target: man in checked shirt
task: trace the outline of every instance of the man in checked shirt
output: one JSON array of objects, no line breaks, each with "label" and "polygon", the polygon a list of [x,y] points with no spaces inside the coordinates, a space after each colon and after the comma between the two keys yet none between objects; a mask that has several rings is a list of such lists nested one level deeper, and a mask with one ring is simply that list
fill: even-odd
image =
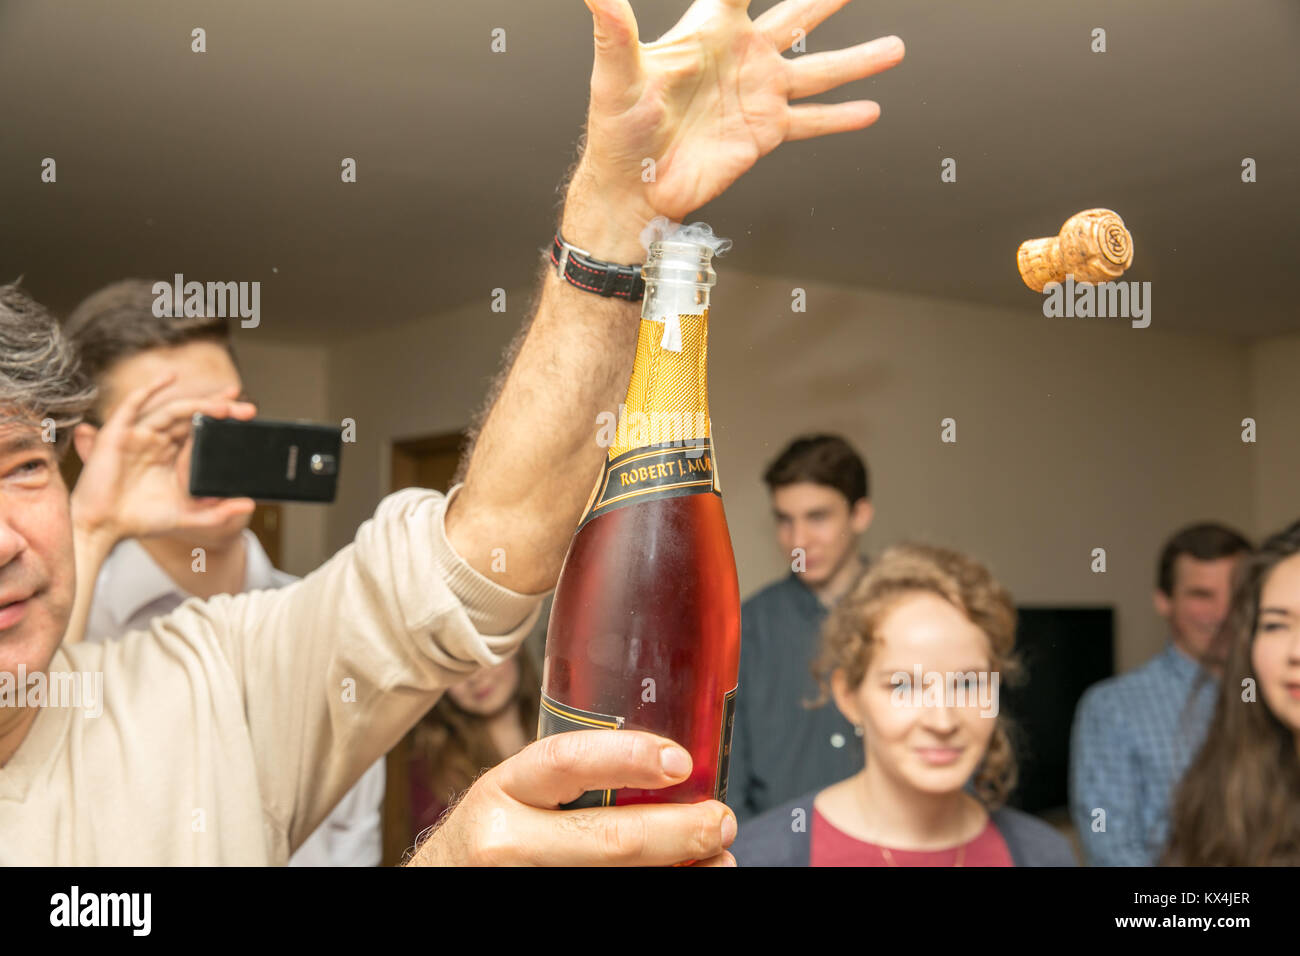
[{"label": "man in checked shirt", "polygon": [[1076,712],[1071,744],[1070,811],[1089,863],[1098,866],[1151,866],[1158,860],[1167,836],[1169,804],[1174,790],[1202,742],[1213,711],[1215,690],[1222,667],[1222,650],[1214,640],[1227,614],[1236,566],[1252,545],[1243,535],[1223,525],[1204,523],[1186,527],[1171,537],[1162,550],[1157,571],[1156,609],[1167,622],[1169,635],[1166,649],[1136,670],[1095,684],[1083,695]]}]

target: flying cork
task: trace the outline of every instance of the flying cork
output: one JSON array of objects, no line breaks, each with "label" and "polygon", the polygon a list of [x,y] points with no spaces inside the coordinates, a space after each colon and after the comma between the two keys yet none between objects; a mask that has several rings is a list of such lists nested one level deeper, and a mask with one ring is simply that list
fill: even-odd
[{"label": "flying cork", "polygon": [[1069,218],[1062,227],[1058,236],[1028,240],[1020,245],[1017,254],[1019,273],[1028,287],[1039,293],[1049,282],[1063,282],[1068,274],[1077,282],[1100,283],[1118,278],[1132,264],[1133,252],[1132,238],[1119,215],[1109,209],[1097,208],[1083,211]]}]

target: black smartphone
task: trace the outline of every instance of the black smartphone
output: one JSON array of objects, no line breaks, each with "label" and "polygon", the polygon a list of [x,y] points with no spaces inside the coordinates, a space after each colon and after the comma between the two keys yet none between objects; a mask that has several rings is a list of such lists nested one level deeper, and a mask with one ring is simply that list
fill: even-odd
[{"label": "black smartphone", "polygon": [[340,427],[298,422],[222,419],[196,414],[193,423],[193,441],[188,492],[195,497],[245,497],[267,501],[332,502],[336,495],[342,432]]}]

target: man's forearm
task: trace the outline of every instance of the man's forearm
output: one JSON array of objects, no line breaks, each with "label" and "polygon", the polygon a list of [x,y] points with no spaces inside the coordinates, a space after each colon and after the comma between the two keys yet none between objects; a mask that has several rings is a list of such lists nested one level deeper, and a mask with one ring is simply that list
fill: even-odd
[{"label": "man's forearm", "polygon": [[116,543],[112,536],[105,531],[86,529],[74,520],[74,547],[76,582],[73,610],[62,642],[65,646],[81,642],[84,637],[99,571]]},{"label": "man's forearm", "polygon": [[[601,411],[614,411],[625,396],[635,354],[641,304],[587,293],[558,278],[552,269],[545,274],[538,308],[528,333],[475,443],[462,490],[445,516],[448,540],[473,568],[505,586],[528,594],[553,587],[569,543],[607,450],[596,443],[597,417]],[[628,265],[645,260],[639,235],[650,217],[580,166],[570,187],[561,224],[562,237],[600,259]]]}]

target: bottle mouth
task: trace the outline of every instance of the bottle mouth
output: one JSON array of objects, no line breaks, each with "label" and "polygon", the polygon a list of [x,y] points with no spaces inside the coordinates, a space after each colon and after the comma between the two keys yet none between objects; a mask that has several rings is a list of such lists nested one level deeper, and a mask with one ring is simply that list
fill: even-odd
[{"label": "bottle mouth", "polygon": [[663,239],[651,241],[650,248],[652,255],[657,248],[661,253],[669,251],[680,251],[689,255],[698,253],[706,260],[711,259],[713,255],[713,250],[711,246],[700,242],[682,239]]},{"label": "bottle mouth", "polygon": [[716,274],[711,265],[711,260],[714,254],[712,247],[706,244],[692,241],[668,239],[650,242],[647,261],[642,268],[642,277],[648,282],[679,282],[708,287],[716,284]]}]

